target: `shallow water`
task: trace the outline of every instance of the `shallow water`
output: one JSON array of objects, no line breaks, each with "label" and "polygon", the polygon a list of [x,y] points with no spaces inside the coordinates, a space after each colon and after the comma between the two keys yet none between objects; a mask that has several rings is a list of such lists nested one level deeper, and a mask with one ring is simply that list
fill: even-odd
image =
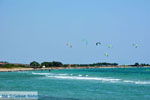
[{"label": "shallow water", "polygon": [[96,69],[70,69],[56,70],[52,70],[50,73],[47,69],[47,71],[34,71],[14,72],[0,72],[0,91],[38,91],[39,95],[39,100],[150,100],[150,68],[102,68]]}]

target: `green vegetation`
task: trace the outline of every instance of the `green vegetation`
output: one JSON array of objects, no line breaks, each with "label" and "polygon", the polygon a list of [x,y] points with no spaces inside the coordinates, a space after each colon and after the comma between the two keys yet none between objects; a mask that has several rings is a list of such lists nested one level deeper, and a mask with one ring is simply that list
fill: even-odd
[{"label": "green vegetation", "polygon": [[40,64],[38,62],[34,61],[30,63],[30,67],[35,68],[39,68],[40,66]]},{"label": "green vegetation", "polygon": [[91,67],[100,66],[118,66],[118,64],[116,63],[111,63],[101,62],[103,63],[99,63],[87,64],[70,64],[72,65],[66,64],[63,66],[68,67],[66,66],[74,67],[84,67],[88,66],[86,67],[91,66]]},{"label": "green vegetation", "polygon": [[64,65],[60,62],[55,61],[51,62],[45,62],[41,63],[41,66],[50,67],[62,67]]},{"label": "green vegetation", "polygon": [[[29,64],[15,64],[9,63],[5,61],[0,61],[0,68],[18,68],[22,67],[25,68],[38,68],[53,67],[92,67],[103,66],[107,66],[105,67],[109,66],[107,67],[112,66],[118,66],[118,63],[114,63],[100,62],[102,63],[98,62],[100,63],[86,64],[64,64],[61,62],[56,61],[48,62],[44,62],[40,63],[36,61],[33,61]],[[136,63],[132,65],[125,65],[128,66],[133,66],[138,67],[136,66],[140,67],[145,66],[150,66],[149,64],[141,63],[142,64]]]},{"label": "green vegetation", "polygon": [[139,64],[137,61],[135,64],[129,66],[150,66],[150,64],[147,64],[143,63]]},{"label": "green vegetation", "polygon": [[27,65],[19,64],[11,64],[7,63],[2,65],[0,63],[0,68],[20,68],[23,67],[21,68],[29,67]]}]

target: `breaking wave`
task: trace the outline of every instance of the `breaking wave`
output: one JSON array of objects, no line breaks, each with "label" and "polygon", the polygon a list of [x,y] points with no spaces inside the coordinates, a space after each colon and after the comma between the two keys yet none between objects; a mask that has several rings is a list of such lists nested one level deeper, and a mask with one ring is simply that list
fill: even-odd
[{"label": "breaking wave", "polygon": [[60,74],[48,73],[36,73],[32,72],[32,74],[37,75],[43,75],[47,76],[48,75],[53,75],[51,76],[55,75],[64,76],[69,74]]},{"label": "breaking wave", "polygon": [[107,81],[119,81],[120,79],[106,78],[92,77],[85,77],[71,76],[47,76],[51,78],[65,79],[70,79],[83,80],[94,80]]},{"label": "breaking wave", "polygon": [[150,84],[150,81],[135,81],[127,80],[123,80],[123,82],[127,83],[140,84]]},{"label": "breaking wave", "polygon": [[75,76],[72,74],[62,74],[48,73],[33,73],[32,71],[32,74],[37,75],[43,75],[49,78],[63,79],[67,79],[71,80],[69,79],[74,80],[95,80],[103,82],[119,83],[123,83],[134,84],[144,84],[147,85],[145,84],[150,84],[150,81],[146,81],[134,80],[126,80],[117,78],[103,77],[91,77],[88,75],[82,75],[80,74]]}]

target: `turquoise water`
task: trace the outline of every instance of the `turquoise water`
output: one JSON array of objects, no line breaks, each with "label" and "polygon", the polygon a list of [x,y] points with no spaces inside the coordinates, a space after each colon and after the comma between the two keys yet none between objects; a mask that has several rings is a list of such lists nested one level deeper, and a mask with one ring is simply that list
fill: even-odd
[{"label": "turquoise water", "polygon": [[48,70],[42,71],[34,71],[14,72],[0,72],[0,91],[38,91],[39,95],[39,100],[150,100],[150,68],[103,68],[99,69],[70,69],[56,70],[52,70],[50,73]]}]

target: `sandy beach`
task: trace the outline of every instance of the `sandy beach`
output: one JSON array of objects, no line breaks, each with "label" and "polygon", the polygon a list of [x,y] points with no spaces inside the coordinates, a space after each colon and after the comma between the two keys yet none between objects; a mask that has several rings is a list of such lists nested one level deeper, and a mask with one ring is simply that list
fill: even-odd
[{"label": "sandy beach", "polygon": [[24,71],[35,70],[32,68],[0,68],[0,72],[7,72],[20,71]]},{"label": "sandy beach", "polygon": [[[48,67],[48,68],[37,68],[35,69],[35,68],[0,68],[0,72],[14,72],[14,71],[49,70],[49,69],[52,69],[53,70],[53,69],[82,69],[82,68],[129,68],[129,67],[133,67],[133,66],[95,66],[95,67],[88,66],[88,67],[86,66],[84,67],[82,66],[82,67]],[[150,66],[144,66],[144,67],[150,67]],[[135,67],[135,66],[134,66]]]}]

